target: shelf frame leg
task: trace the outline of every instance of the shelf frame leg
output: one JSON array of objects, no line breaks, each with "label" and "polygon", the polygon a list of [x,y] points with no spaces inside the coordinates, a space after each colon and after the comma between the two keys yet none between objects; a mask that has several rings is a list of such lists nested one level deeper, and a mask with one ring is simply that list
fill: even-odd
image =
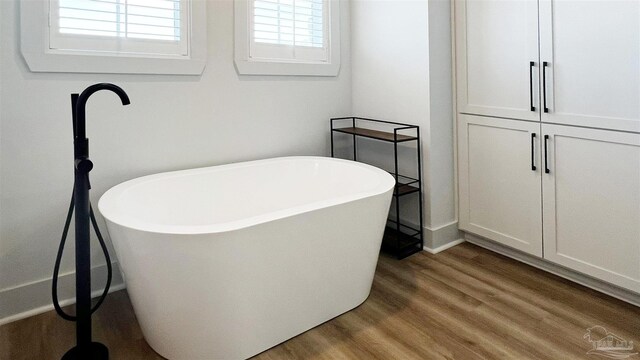
[{"label": "shelf frame leg", "polygon": [[394,129],[394,173],[395,179],[394,192],[394,196],[396,204],[396,232],[397,230],[396,239],[396,256],[399,260],[401,257],[401,245],[400,240],[401,236],[400,213],[400,196],[398,196],[398,183],[399,185],[398,176],[399,172],[398,157],[398,152],[397,131],[398,130]]},{"label": "shelf frame leg", "polygon": [[417,145],[417,157],[418,175],[417,173],[418,185],[419,206],[420,240],[421,240],[420,247],[421,251],[424,247],[424,236],[423,231],[424,233],[423,220],[423,201],[422,182],[422,178],[421,145],[420,134],[418,129],[416,129]]},{"label": "shelf frame leg", "polygon": [[330,137],[331,151],[331,156],[332,158],[335,157],[334,154],[334,120],[332,119],[330,119],[330,123],[331,133]]},{"label": "shelf frame leg", "polygon": [[[356,134],[353,134],[352,138],[353,140],[353,160],[356,161],[357,161],[357,138]],[[355,130],[356,127],[356,121],[355,117],[352,117],[352,125]]]}]

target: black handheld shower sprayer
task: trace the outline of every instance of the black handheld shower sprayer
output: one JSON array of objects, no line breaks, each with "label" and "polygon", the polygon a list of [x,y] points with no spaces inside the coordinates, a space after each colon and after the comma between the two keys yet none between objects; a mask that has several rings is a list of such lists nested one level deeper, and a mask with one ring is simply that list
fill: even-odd
[{"label": "black handheld shower sprayer", "polygon": [[[123,105],[128,105],[130,101],[126,93],[118,86],[107,83],[99,83],[88,87],[80,94],[71,94],[74,143],[74,188],[54,268],[52,292],[54,306],[58,314],[64,319],[76,322],[76,346],[71,349],[63,356],[63,360],[82,359],[100,360],[108,359],[108,350],[106,346],[100,343],[92,341],[91,315],[103,302],[108,292],[110,286],[112,275],[111,261],[105,244],[101,234],[90,202],[89,193],[90,188],[89,173],[93,168],[93,164],[89,158],[89,144],[86,134],[86,104],[89,97],[97,91],[108,90],[118,95]],[[75,208],[75,246],[76,290],[76,315],[74,316],[65,313],[59,305],[57,293],[57,283],[61,257],[74,210]],[[108,275],[104,291],[96,304],[92,309],[91,302],[91,267],[90,244],[90,229],[92,223],[106,260]]]}]

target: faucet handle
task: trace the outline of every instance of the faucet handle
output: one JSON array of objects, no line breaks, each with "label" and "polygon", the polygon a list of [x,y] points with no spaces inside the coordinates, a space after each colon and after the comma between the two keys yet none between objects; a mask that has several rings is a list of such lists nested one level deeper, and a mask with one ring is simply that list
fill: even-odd
[{"label": "faucet handle", "polygon": [[92,161],[87,158],[83,158],[85,159],[79,159],[75,160],[75,168],[79,171],[87,174],[93,169],[93,165]]}]

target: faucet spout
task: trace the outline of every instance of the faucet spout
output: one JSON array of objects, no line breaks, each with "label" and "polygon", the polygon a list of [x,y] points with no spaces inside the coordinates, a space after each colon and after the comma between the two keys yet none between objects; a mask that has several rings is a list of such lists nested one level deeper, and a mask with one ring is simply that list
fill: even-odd
[{"label": "faucet spout", "polygon": [[123,89],[116,85],[108,83],[100,83],[89,86],[78,96],[75,107],[76,115],[76,137],[81,139],[86,137],[86,104],[90,96],[99,91],[104,90],[108,90],[113,92],[120,97],[122,104],[126,105],[130,104],[129,97]]},{"label": "faucet spout", "polygon": [[110,83],[100,83],[89,86],[80,95],[72,94],[72,101],[74,104],[74,132],[76,144],[76,157],[88,157],[88,142],[86,136],[86,104],[91,95],[102,90],[108,90],[118,95],[123,105],[129,105],[130,101],[128,96],[124,90],[118,86]]}]

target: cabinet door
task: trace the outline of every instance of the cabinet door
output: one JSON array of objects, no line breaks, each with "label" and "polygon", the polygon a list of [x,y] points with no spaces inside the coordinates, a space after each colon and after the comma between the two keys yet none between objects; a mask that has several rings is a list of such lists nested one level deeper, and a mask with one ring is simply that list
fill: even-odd
[{"label": "cabinet door", "polygon": [[553,262],[622,287],[640,292],[640,134],[543,124],[543,135],[548,135],[547,154],[549,173],[543,174],[544,222],[544,257]]},{"label": "cabinet door", "polygon": [[530,254],[542,257],[541,171],[540,164],[540,142],[539,123],[491,118],[466,115],[460,115],[458,132],[459,166],[460,228]]},{"label": "cabinet door", "polygon": [[539,85],[538,4],[537,0],[508,0],[504,1],[486,0],[455,0],[457,82],[457,99],[458,112],[518,119],[539,121]]},{"label": "cabinet door", "polygon": [[560,0],[540,0],[540,32],[541,62],[547,62],[541,80],[543,108],[546,94],[547,112],[542,111],[542,121],[547,122],[617,130],[640,131],[640,0],[600,0],[582,1]]}]

